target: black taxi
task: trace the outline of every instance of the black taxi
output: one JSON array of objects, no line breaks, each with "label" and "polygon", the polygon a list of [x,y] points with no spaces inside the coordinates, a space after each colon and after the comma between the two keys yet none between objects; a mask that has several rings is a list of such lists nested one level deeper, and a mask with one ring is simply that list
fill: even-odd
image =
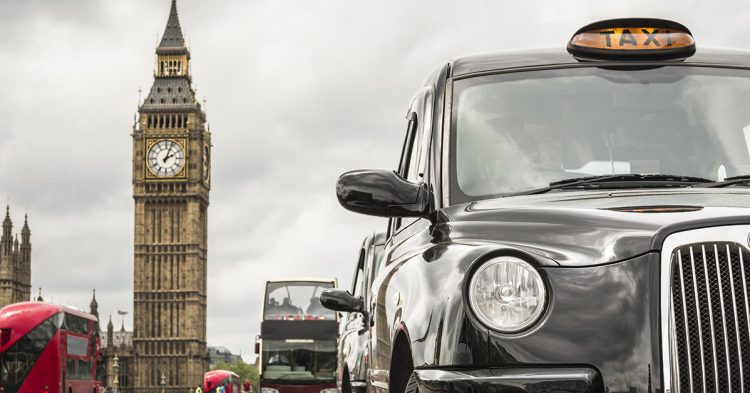
[{"label": "black taxi", "polygon": [[565,48],[461,57],[439,66],[415,95],[408,112],[405,141],[397,170],[360,170],[344,173],[335,187],[340,203],[350,211],[389,218],[382,263],[367,301],[345,292],[332,290],[324,295],[325,305],[340,310],[367,313],[369,324],[367,390],[373,392],[735,392],[750,390],[750,52],[698,48],[690,30],[676,22],[654,19],[618,19],[591,24],[576,32]]}]

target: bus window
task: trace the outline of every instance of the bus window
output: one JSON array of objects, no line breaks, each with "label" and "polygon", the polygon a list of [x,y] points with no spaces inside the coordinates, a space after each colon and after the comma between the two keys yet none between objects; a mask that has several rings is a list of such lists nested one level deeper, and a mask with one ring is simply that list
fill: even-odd
[{"label": "bus window", "polygon": [[65,324],[63,329],[71,332],[84,335],[88,335],[89,331],[89,320],[78,316],[66,313],[65,316]]},{"label": "bus window", "polygon": [[336,361],[336,339],[327,340],[264,340],[262,359],[263,363],[263,379],[267,382],[295,384],[303,383],[335,383]]},{"label": "bus window", "polygon": [[267,290],[265,298],[264,317],[265,320],[335,320],[336,317],[334,312],[323,307],[320,302],[319,296],[322,291],[333,287],[333,282],[269,282],[267,285]]},{"label": "bus window", "polygon": [[90,360],[82,360],[70,358],[67,361],[67,369],[66,374],[69,380],[87,380],[91,379],[91,364]]}]

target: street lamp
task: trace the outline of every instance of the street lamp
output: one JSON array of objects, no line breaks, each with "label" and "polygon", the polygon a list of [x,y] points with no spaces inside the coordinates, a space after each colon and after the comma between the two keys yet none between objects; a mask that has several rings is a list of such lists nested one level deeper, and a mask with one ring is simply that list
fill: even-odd
[{"label": "street lamp", "polygon": [[113,359],[113,370],[114,376],[113,385],[114,385],[113,389],[113,393],[118,393],[119,381],[119,359],[116,355]]}]

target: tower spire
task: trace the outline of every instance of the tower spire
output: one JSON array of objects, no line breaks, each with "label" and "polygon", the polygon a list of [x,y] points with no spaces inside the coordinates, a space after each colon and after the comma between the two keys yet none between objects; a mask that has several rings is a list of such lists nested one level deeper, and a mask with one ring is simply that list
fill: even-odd
[{"label": "tower spire", "polygon": [[160,43],[158,49],[169,49],[186,48],[179,20],[176,0],[172,0],[172,3],[170,13],[166,27]]}]

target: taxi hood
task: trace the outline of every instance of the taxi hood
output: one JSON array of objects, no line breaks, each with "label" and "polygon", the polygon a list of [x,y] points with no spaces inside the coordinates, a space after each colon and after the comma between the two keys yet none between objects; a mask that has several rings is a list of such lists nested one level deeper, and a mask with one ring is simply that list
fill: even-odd
[{"label": "taxi hood", "polygon": [[526,250],[547,258],[563,266],[589,266],[618,262],[660,249],[664,238],[670,233],[709,226],[750,224],[750,188],[717,189],[685,188],[681,189],[649,190],[554,192],[548,194],[499,198],[452,206],[441,211],[445,222],[439,225],[441,233],[452,241],[473,241],[497,243]]}]

